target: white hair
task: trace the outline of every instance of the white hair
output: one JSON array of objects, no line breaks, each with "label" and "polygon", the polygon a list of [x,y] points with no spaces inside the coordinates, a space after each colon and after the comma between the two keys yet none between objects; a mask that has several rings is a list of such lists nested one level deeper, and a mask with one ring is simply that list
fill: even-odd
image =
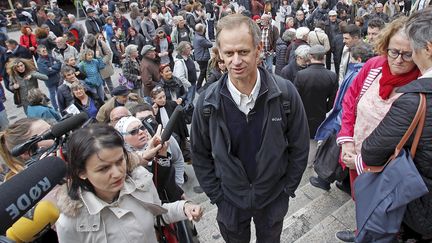
[{"label": "white hair", "polygon": [[297,48],[295,51],[295,55],[296,57],[300,57],[306,59],[307,59],[309,54],[310,46],[306,45],[302,45],[298,47]]},{"label": "white hair", "polygon": [[309,28],[305,27],[299,27],[296,31],[296,38],[298,39],[302,39],[305,37],[303,36],[308,36],[309,32],[310,32]]}]

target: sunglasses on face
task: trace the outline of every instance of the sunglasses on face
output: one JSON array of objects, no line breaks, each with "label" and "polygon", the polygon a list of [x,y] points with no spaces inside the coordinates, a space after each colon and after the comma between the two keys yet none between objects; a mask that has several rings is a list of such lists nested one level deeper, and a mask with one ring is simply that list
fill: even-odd
[{"label": "sunglasses on face", "polygon": [[144,125],[142,125],[138,127],[131,130],[126,133],[126,134],[134,136],[138,134],[140,130],[145,131],[145,129],[146,129]]}]

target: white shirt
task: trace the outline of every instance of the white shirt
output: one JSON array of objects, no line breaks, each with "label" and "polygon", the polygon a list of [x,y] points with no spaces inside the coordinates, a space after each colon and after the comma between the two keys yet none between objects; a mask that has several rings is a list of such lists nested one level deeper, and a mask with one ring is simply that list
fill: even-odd
[{"label": "white shirt", "polygon": [[163,128],[166,128],[166,126],[169,120],[169,117],[165,108],[166,107],[161,107],[160,109],[159,107],[160,116]]},{"label": "white shirt", "polygon": [[261,85],[261,81],[260,74],[259,70],[257,70],[257,79],[254,87],[250,95],[242,94],[234,85],[230,79],[229,75],[227,85],[229,91],[233,99],[240,111],[241,111],[246,115],[248,114],[251,109],[255,106],[255,103],[257,99]]}]

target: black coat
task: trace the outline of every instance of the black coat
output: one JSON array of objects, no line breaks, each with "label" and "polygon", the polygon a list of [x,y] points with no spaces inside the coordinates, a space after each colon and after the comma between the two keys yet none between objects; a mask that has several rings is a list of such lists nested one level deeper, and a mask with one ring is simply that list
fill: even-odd
[{"label": "black coat", "polygon": [[63,36],[64,30],[61,24],[56,20],[52,21],[48,19],[48,20],[45,21],[45,24],[47,24],[52,32],[58,37],[59,37]]},{"label": "black coat", "polygon": [[[392,105],[389,111],[379,125],[363,143],[361,152],[364,163],[368,165],[383,165],[394,152],[395,148],[411,123],[416,113],[419,102],[419,92],[426,93],[426,120],[414,160],[414,163],[428,188],[429,193],[424,196],[409,203],[404,218],[404,222],[412,229],[423,235],[432,235],[432,133],[432,95],[432,78],[425,78],[413,81],[397,90],[398,93],[404,93]],[[411,138],[406,143],[405,147],[410,149],[414,133]]]},{"label": "black coat", "polygon": [[281,75],[282,68],[286,66],[288,64],[288,60],[286,57],[288,45],[288,43],[279,38],[276,42],[276,51],[275,70],[275,74],[277,75]]},{"label": "black coat", "polygon": [[87,33],[95,35],[98,33],[102,33],[102,22],[99,18],[95,17],[94,19],[87,18],[85,21],[85,26],[87,30]]},{"label": "black coat", "polygon": [[294,60],[289,63],[289,64],[282,68],[280,76],[284,78],[285,79],[289,80],[293,83],[298,72],[299,71],[305,69],[297,64],[296,60]]},{"label": "black coat", "polygon": [[[178,118],[177,122],[175,124],[173,132],[177,135],[179,136],[181,142],[185,138],[189,137],[189,134],[185,120],[184,115],[181,113]],[[170,100],[167,99],[165,107],[166,110],[169,118],[172,114],[177,105],[178,104],[174,101]],[[156,116],[156,120],[157,120],[159,124],[162,124],[160,115],[159,111]]]},{"label": "black coat", "polygon": [[297,89],[303,102],[307,117],[309,126],[310,138],[314,138],[318,127],[323,122],[326,117],[326,113],[332,109],[338,88],[338,78],[335,73],[325,68],[324,64],[312,64],[305,69],[298,72],[294,82]]}]

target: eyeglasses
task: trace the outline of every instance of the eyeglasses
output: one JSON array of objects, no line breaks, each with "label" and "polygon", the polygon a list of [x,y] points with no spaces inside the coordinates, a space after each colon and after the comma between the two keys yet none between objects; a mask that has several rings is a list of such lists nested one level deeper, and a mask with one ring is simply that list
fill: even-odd
[{"label": "eyeglasses", "polygon": [[397,59],[400,55],[402,59],[402,60],[408,62],[409,62],[413,61],[412,54],[412,52],[406,52],[400,51],[396,49],[388,48],[387,51],[388,56],[394,59]]},{"label": "eyeglasses", "polygon": [[144,131],[146,129],[144,125],[142,125],[138,127],[131,130],[125,133],[127,134],[124,135],[130,135],[134,136],[138,134],[140,130]]}]

